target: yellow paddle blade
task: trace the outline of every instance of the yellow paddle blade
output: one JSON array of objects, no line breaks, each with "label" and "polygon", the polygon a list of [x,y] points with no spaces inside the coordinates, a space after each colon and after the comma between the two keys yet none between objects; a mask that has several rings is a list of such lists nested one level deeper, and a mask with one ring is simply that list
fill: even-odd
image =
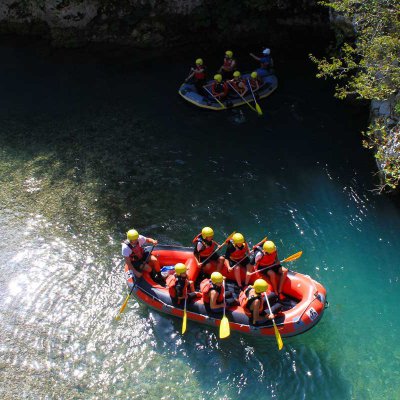
[{"label": "yellow paddle blade", "polygon": [[301,251],[300,251],[296,253],[291,256],[290,256],[282,261],[280,262],[286,262],[293,261],[301,257],[301,256],[303,252]]},{"label": "yellow paddle blade", "polygon": [[219,336],[222,340],[230,335],[230,327],[228,318],[225,316],[224,316],[221,321],[220,325]]},{"label": "yellow paddle blade", "polygon": [[283,342],[280,334],[274,320],[273,319],[273,324],[276,338],[278,346],[278,348],[280,351],[283,347]]},{"label": "yellow paddle blade", "polygon": [[258,115],[261,115],[259,116],[263,115],[262,109],[261,108],[258,103],[255,103],[256,108]]},{"label": "yellow paddle blade", "polygon": [[184,312],[182,326],[182,333],[183,335],[186,331],[187,325],[187,313],[185,308]]}]

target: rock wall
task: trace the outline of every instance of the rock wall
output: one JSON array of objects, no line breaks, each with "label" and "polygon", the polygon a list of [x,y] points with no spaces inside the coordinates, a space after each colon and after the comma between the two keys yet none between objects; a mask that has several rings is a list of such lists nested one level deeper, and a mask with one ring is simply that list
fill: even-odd
[{"label": "rock wall", "polygon": [[268,32],[272,34],[283,34],[286,29],[277,27],[297,26],[302,27],[318,26],[322,29],[326,29],[327,13],[315,0],[255,0],[251,2],[235,0],[64,0],[0,0],[0,33],[12,33],[44,36],[50,39],[54,46],[80,46],[86,43],[95,42],[115,43],[140,47],[153,47],[168,46],[179,43],[211,38],[215,41],[242,35]]}]

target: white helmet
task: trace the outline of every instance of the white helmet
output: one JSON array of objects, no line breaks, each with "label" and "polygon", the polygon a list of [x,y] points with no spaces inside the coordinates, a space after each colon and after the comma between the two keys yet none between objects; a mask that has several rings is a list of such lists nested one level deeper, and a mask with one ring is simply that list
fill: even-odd
[{"label": "white helmet", "polygon": [[270,49],[268,48],[266,48],[261,52],[265,55],[269,55],[270,53]]}]

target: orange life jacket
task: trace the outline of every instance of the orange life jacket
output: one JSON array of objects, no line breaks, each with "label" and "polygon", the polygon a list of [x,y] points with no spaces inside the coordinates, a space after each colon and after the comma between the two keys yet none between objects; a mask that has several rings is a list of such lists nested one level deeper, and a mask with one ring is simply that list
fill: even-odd
[{"label": "orange life jacket", "polygon": [[194,78],[197,80],[204,80],[206,78],[205,69],[207,67],[203,66],[197,65],[194,68]]},{"label": "orange life jacket", "polygon": [[229,83],[234,89],[240,93],[244,92],[246,86],[242,78],[240,78],[237,80],[233,79],[229,81]]},{"label": "orange life jacket", "polygon": [[264,250],[260,247],[257,247],[256,250],[257,251],[261,252],[263,255],[257,264],[257,269],[262,267],[266,267],[271,265],[275,263],[275,261],[277,258],[277,251],[272,252],[274,253],[269,254],[263,251]]},{"label": "orange life jacket", "polygon": [[[177,282],[179,278],[176,274],[172,274],[174,275],[169,275],[166,280],[166,284],[169,290],[169,295],[170,293],[171,298],[178,300],[177,296],[176,287]],[[182,297],[186,297],[187,293],[187,289],[189,284],[187,277],[183,279],[185,279],[183,294]]]},{"label": "orange life jacket", "polygon": [[241,249],[234,244],[233,240],[230,240],[230,242],[235,248],[235,249],[229,256],[230,259],[234,261],[239,261],[243,259],[248,251],[248,246],[246,242],[244,244]]},{"label": "orange life jacket", "polygon": [[143,258],[144,254],[144,249],[140,246],[138,242],[137,243],[136,245],[133,245],[127,240],[123,242],[130,248],[132,252],[129,256],[130,260],[133,261],[141,260]]},{"label": "orange life jacket", "polygon": [[251,88],[254,90],[260,89],[258,88],[260,87],[262,83],[260,79],[258,78],[251,78],[251,76],[249,80]]},{"label": "orange life jacket", "polygon": [[224,56],[223,68],[226,70],[231,71],[234,65],[235,60],[231,58],[225,57]]},{"label": "orange life jacket", "polygon": [[212,290],[216,290],[218,292],[217,303],[223,303],[224,299],[224,289],[223,285],[219,286],[214,285],[211,280],[212,279],[206,278],[200,284],[200,290],[203,296],[203,302],[209,304],[210,302],[210,296],[209,292]]},{"label": "orange life jacket", "polygon": [[246,290],[241,292],[239,296],[239,302],[245,313],[248,317],[252,317],[253,313],[250,308],[252,303],[257,299],[259,299],[260,300],[259,305],[259,311],[258,309],[259,314],[263,311],[264,307],[264,294],[256,294],[254,288],[250,285]]},{"label": "orange life jacket", "polygon": [[[212,240],[211,244],[207,243],[202,237],[200,232],[193,240],[194,245],[195,243],[194,253],[195,255],[199,255],[202,259],[208,257],[216,250],[217,244],[216,242]],[[203,249],[199,252],[197,250],[197,245],[199,242],[203,245]]]}]

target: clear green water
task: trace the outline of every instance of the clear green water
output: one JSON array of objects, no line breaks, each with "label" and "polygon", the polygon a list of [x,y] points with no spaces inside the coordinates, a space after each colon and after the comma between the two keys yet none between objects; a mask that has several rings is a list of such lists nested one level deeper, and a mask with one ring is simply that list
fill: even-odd
[{"label": "clear green water", "polygon": [[[0,398],[74,399],[396,399],[400,390],[399,302],[400,212],[393,200],[372,194],[374,165],[368,153],[361,148],[358,131],[365,127],[368,112],[333,100],[330,86],[315,80],[310,65],[300,58],[282,60],[279,70],[280,88],[271,98],[260,103],[266,115],[261,119],[244,108],[246,123],[236,124],[232,113],[203,112],[185,103],[175,94],[191,54],[172,57],[165,76],[157,73],[161,60],[141,59],[120,63],[62,53],[48,54],[42,47],[1,44],[0,49],[0,180],[0,230]],[[157,313],[132,300],[119,323],[113,317],[127,294],[119,254],[124,232],[132,226],[162,242],[188,245],[202,225],[213,225],[219,240],[235,229],[241,231],[254,243],[268,234],[278,245],[282,257],[303,249],[303,257],[291,267],[314,277],[327,287],[330,305],[321,322],[307,334],[285,340],[285,350],[278,352],[274,341],[232,334],[229,340],[219,341],[214,330],[189,322],[186,336],[180,336],[181,321]]]}]

